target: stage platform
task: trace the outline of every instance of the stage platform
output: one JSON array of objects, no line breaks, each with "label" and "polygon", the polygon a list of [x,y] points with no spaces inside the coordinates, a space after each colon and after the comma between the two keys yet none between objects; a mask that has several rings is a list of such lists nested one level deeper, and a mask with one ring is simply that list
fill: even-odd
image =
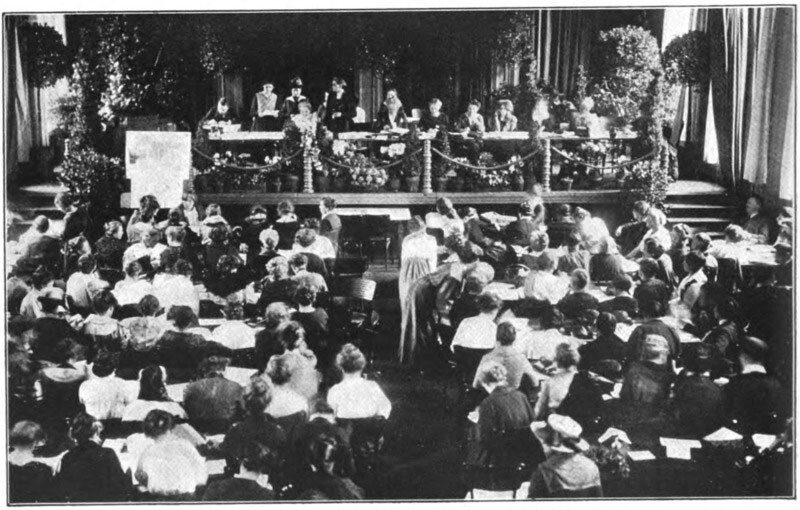
[{"label": "stage platform", "polygon": [[[421,193],[388,192],[384,193],[285,193],[233,192],[231,193],[206,193],[197,195],[202,204],[215,203],[226,205],[274,205],[283,200],[289,200],[296,205],[316,205],[323,196],[334,197],[340,206],[361,206],[386,207],[425,205],[433,205],[440,196],[446,196],[458,205],[475,205],[516,204],[530,195],[524,192],[450,192],[425,194]],[[620,200],[622,193],[619,189],[600,190],[558,190],[545,193],[541,196],[545,203],[591,204],[612,204]],[[724,196],[728,194],[725,188],[717,184],[700,181],[678,181],[671,184],[668,192],[668,196],[697,195],[709,195]]]}]

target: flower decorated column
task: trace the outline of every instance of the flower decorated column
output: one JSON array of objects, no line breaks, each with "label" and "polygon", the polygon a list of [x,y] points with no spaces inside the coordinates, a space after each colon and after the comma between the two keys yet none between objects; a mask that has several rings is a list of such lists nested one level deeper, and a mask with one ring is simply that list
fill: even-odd
[{"label": "flower decorated column", "polygon": [[423,141],[423,179],[422,190],[423,194],[427,195],[432,193],[432,175],[431,177],[432,165],[431,141],[427,139]]},{"label": "flower decorated column", "polygon": [[303,193],[313,193],[313,165],[312,156],[313,152],[311,148],[306,148],[303,152],[304,176],[304,184]]},{"label": "flower decorated column", "polygon": [[543,141],[543,166],[542,187],[544,192],[551,192],[551,186],[550,182],[551,176],[551,141],[546,138]]}]

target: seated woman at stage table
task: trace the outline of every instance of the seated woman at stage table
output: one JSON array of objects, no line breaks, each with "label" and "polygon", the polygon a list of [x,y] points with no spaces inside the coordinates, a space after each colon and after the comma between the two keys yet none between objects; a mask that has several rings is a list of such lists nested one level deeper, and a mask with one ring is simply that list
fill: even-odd
[{"label": "seated woman at stage table", "polygon": [[287,126],[295,126],[303,133],[307,133],[316,134],[318,123],[318,118],[316,113],[311,111],[311,104],[307,99],[303,98],[297,103],[298,112],[290,117],[286,122]]},{"label": "seated woman at stage table", "polygon": [[512,101],[505,99],[498,101],[498,106],[492,118],[492,131],[497,132],[509,132],[517,130],[517,119],[513,114],[514,107]]},{"label": "seated woman at stage table", "polygon": [[467,156],[472,163],[476,163],[481,149],[483,145],[483,136],[486,130],[483,117],[479,112],[481,105],[478,100],[473,100],[469,102],[467,111],[459,116],[456,122],[455,129],[460,132],[464,141],[463,144],[467,152]]},{"label": "seated woman at stage table", "polygon": [[449,120],[447,115],[441,111],[442,105],[442,101],[436,97],[430,100],[427,110],[423,111],[419,122],[418,126],[421,131],[431,132],[437,135],[444,134],[446,137],[449,126]]},{"label": "seated woman at stage table", "polygon": [[380,108],[376,122],[374,126],[374,131],[387,131],[398,128],[408,128],[408,120],[401,101],[398,96],[397,88],[390,88],[386,93],[386,98]]},{"label": "seated woman at stage table", "polygon": [[227,99],[223,97],[219,99],[218,103],[208,111],[206,115],[201,120],[199,123],[201,125],[207,122],[212,121],[219,123],[225,122],[230,123],[235,123],[237,119],[233,111],[231,111],[230,106]]}]

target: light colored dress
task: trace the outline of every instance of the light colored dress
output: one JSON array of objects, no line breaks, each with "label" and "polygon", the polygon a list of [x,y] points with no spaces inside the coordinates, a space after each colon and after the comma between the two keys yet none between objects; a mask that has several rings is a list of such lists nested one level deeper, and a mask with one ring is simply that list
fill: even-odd
[{"label": "light colored dress", "polygon": [[[409,288],[414,281],[434,271],[437,263],[437,246],[435,238],[421,230],[407,236],[403,241],[401,252],[401,262],[398,280],[399,298],[401,309],[401,320],[403,331],[400,338],[405,338],[405,328],[407,323],[408,305],[410,299]],[[402,360],[402,348],[400,355]]]}]

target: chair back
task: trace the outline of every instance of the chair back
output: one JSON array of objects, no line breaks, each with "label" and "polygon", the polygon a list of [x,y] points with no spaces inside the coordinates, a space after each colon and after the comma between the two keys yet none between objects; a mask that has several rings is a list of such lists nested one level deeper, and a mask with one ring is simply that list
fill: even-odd
[{"label": "chair back", "polygon": [[377,238],[382,239],[390,235],[391,235],[391,219],[389,215],[384,215],[378,216],[372,215],[362,216],[363,225],[366,234],[369,239],[375,239]]},{"label": "chair back", "polygon": [[358,278],[351,282],[348,294],[348,298],[359,300],[362,302],[372,302],[374,297],[375,291],[377,286],[377,282],[373,280]]}]

